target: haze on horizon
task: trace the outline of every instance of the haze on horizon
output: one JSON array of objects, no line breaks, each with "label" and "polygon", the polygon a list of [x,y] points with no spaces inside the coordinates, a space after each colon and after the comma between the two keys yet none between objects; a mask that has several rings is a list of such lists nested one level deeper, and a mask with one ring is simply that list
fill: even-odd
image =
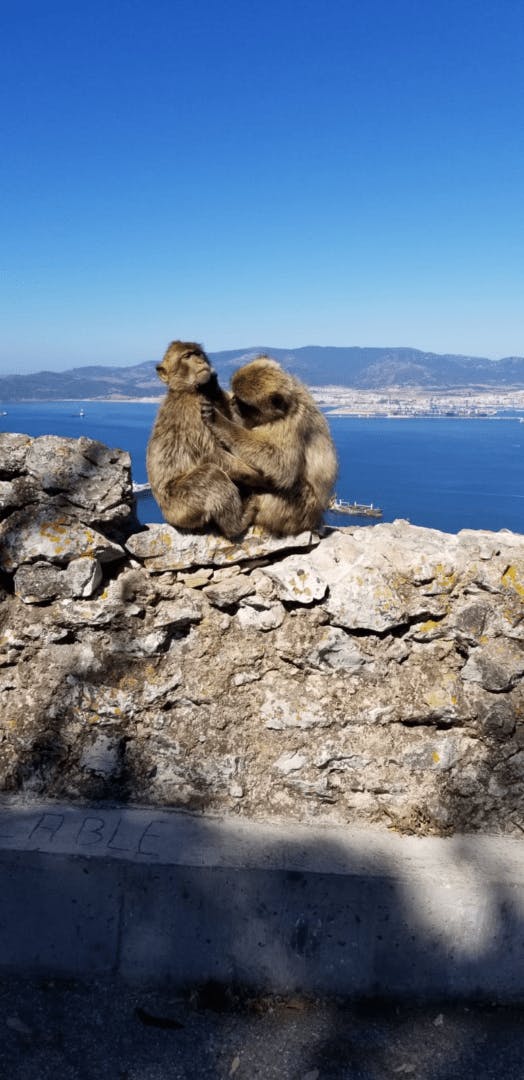
[{"label": "haze on horizon", "polygon": [[524,8],[515,0],[442,0],[431,6],[408,0],[337,0],[321,5],[319,0],[232,0],[227,6],[208,0],[117,0],[78,7],[63,0],[25,0],[2,10],[4,107],[0,275],[1,373],[59,370],[89,364],[133,364],[158,359],[171,337],[198,339],[211,351],[260,345],[295,348],[305,345],[411,346],[425,351],[497,358],[524,354]]}]

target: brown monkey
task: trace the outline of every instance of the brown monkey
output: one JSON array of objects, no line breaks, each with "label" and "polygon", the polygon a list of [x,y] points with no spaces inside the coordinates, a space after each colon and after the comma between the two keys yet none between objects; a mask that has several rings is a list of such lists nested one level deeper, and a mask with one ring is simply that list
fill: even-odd
[{"label": "brown monkey", "polygon": [[262,473],[267,491],[254,495],[250,501],[254,523],[274,533],[290,536],[303,530],[317,528],[330,500],[337,471],[336,453],[327,423],[305,386],[296,378],[283,370],[276,361],[266,356],[260,356],[237,370],[232,378],[233,404],[237,414],[236,421],[225,413],[204,405],[203,414],[224,446]]},{"label": "brown monkey", "polygon": [[251,506],[243,507],[240,493],[236,484],[248,486],[250,491],[261,486],[260,470],[244,463],[219,443],[211,427],[204,422],[202,402],[225,419],[232,416],[229,398],[220,387],[216,375],[201,345],[191,342],[172,341],[156,370],[161,380],[168,384],[168,392],[159,409],[147,447],[147,469],[152,492],[167,521],[175,526],[193,529],[214,523],[224,535],[231,537],[240,534],[251,521],[253,510]]}]

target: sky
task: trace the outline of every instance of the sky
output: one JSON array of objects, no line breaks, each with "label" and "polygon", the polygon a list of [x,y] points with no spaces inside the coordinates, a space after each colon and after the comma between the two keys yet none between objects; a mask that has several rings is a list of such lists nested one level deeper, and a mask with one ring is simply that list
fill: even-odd
[{"label": "sky", "polygon": [[0,370],[4,373],[62,369],[90,363],[130,364],[159,359],[172,337],[200,341],[211,351],[260,345],[291,348],[307,345],[411,346],[430,351],[497,357],[524,354],[524,11],[521,0],[133,0],[0,0],[1,163],[0,168]]}]

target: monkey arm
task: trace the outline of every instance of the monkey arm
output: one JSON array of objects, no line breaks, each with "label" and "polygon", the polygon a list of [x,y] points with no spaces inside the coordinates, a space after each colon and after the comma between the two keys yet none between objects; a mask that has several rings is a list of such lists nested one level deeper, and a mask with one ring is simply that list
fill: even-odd
[{"label": "monkey arm", "polygon": [[219,446],[219,459],[217,463],[226,473],[232,481],[253,489],[267,491],[273,489],[257,466],[249,464],[234,453],[224,439],[219,434],[214,420],[218,417],[227,421],[227,417],[220,411],[218,406],[203,396],[200,404],[201,418],[212,432]]},{"label": "monkey arm", "polygon": [[[269,425],[265,428],[247,429],[231,421],[215,411],[210,425],[222,444],[263,476],[265,486],[287,489],[293,486],[300,472],[303,450],[299,434],[281,426],[278,422],[271,425],[271,434],[267,433]],[[278,442],[279,435],[285,436],[285,445],[280,446]]]},{"label": "monkey arm", "polygon": [[221,456],[220,465],[224,470],[232,481],[246,486],[253,489],[268,490],[270,486],[260,470],[251,466],[235,455],[224,449]]}]

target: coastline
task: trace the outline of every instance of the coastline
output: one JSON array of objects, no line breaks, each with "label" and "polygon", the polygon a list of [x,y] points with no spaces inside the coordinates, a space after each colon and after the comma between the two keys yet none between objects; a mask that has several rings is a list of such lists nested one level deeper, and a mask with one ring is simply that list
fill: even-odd
[{"label": "coastline", "polygon": [[414,413],[394,414],[390,414],[378,412],[364,414],[356,411],[340,409],[341,410],[331,410],[324,414],[329,417],[344,417],[348,416],[365,420],[372,419],[407,420],[475,420],[479,421],[488,420],[493,420],[524,421],[524,412],[522,417],[515,415],[509,416],[496,413],[488,415],[465,414],[459,413],[447,414]]},{"label": "coastline", "polygon": [[[392,388],[388,391],[356,391],[344,386],[319,387],[312,385],[309,389],[317,405],[327,417],[342,418],[405,420],[413,419],[430,420],[524,420],[524,391],[510,393],[506,389],[474,394],[433,393],[429,395],[414,387],[410,393],[401,393],[399,388]],[[55,406],[66,404],[82,406],[93,405],[160,405],[165,397],[165,393],[136,397],[115,395],[91,397],[31,398],[0,402],[0,412],[7,416],[10,408],[44,406]]]},{"label": "coastline", "polygon": [[[521,415],[495,411],[481,414],[473,412],[444,412],[440,413],[420,411],[391,413],[379,410],[365,412],[360,408],[345,405],[338,407],[317,402],[326,417],[342,418],[349,417],[365,420],[387,419],[392,420],[502,420],[524,422],[524,406]],[[28,399],[14,401],[0,402],[0,410],[4,410],[7,416],[10,408],[25,406],[38,406],[68,404],[75,405],[133,405],[150,404],[159,405],[166,395],[135,398],[125,397],[75,398],[45,399],[38,400]]]}]

